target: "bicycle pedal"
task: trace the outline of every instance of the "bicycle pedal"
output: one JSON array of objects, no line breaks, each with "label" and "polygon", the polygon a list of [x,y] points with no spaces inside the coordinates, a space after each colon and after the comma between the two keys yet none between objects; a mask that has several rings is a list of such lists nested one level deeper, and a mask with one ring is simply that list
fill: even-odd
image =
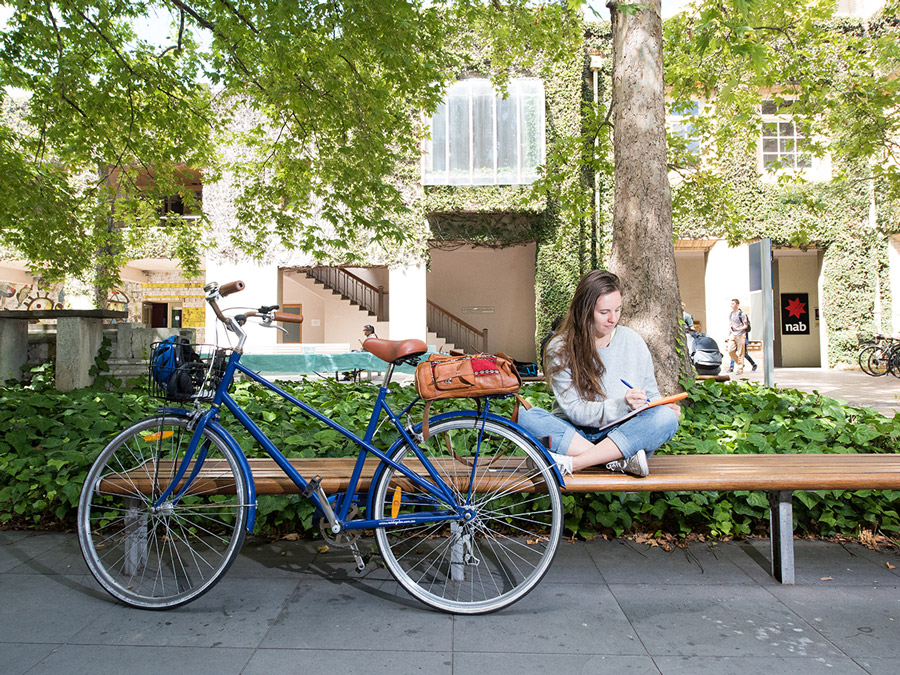
[{"label": "bicycle pedal", "polygon": [[357,573],[362,573],[365,569],[371,560],[372,555],[362,555],[354,546],[352,550],[352,554],[356,563],[356,569]]},{"label": "bicycle pedal", "polygon": [[318,474],[308,482],[307,487],[303,490],[303,494],[307,499],[317,492],[321,484],[321,478]]}]

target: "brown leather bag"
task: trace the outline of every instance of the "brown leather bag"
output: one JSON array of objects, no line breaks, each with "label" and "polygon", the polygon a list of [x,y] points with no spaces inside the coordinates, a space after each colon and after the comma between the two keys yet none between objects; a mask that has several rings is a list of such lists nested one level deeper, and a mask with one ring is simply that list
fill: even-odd
[{"label": "brown leather bag", "polygon": [[[517,394],[521,385],[521,381],[512,359],[505,354],[499,353],[495,355],[485,354],[447,356],[440,354],[431,354],[427,360],[416,365],[415,382],[418,393],[426,402],[423,418],[422,432],[425,440],[429,437],[428,417],[432,401],[453,398],[475,398],[496,395],[516,394],[520,402],[525,402]],[[518,408],[517,404],[513,417],[514,422],[517,416]]]}]

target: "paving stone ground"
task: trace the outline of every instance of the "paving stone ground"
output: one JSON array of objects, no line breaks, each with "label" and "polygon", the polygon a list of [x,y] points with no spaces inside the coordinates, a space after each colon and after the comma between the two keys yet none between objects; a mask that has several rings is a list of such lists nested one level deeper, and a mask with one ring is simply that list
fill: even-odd
[{"label": "paving stone ground", "polygon": [[0,532],[0,674],[157,674],[161,672],[235,674],[314,672],[406,674],[531,673],[770,673],[895,674],[900,653],[900,552],[818,541],[796,540],[797,585],[783,587],[768,574],[767,540],[697,544],[670,552],[624,540],[563,543],[554,565],[538,587],[517,604],[488,616],[462,617],[437,613],[413,600],[378,567],[358,576],[348,555],[337,550],[319,554],[314,542],[248,540],[237,563],[212,591],[187,606],[164,612],[142,611],[116,604],[88,575],[73,534]]}]

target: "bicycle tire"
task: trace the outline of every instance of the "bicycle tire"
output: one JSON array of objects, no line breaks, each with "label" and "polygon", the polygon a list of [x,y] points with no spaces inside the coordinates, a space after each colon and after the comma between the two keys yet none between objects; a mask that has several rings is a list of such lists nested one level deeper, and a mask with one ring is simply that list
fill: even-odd
[{"label": "bicycle tire", "polygon": [[887,358],[887,371],[894,376],[900,378],[900,348],[896,344],[889,347]]},{"label": "bicycle tire", "polygon": [[863,347],[860,351],[858,357],[858,362],[862,371],[869,375],[873,375],[873,373],[869,371],[869,359],[873,351],[879,348],[878,345],[869,344]]},{"label": "bicycle tire", "polygon": [[[417,524],[403,524],[375,530],[376,540],[386,566],[401,586],[417,599],[434,608],[455,614],[480,614],[499,610],[521,599],[536,586],[547,571],[557,551],[564,523],[559,483],[541,453],[515,429],[495,421],[455,416],[432,425],[429,440],[420,445],[446,485],[451,486],[459,504],[470,504],[471,520],[438,520]],[[416,487],[399,472],[388,466],[377,479],[373,494],[373,517],[399,519],[416,512],[451,509],[453,505],[437,503],[434,497]],[[407,443],[402,444],[391,458],[427,478],[420,463]],[[484,491],[468,493],[474,479]],[[478,451],[473,471],[471,461]],[[537,491],[522,493],[523,487]]]},{"label": "bicycle tire", "polygon": [[[79,501],[77,526],[80,548],[90,571],[103,588],[120,601],[134,607],[159,610],[177,607],[200,597],[219,580],[238,555],[246,534],[248,491],[246,481],[232,448],[216,433],[205,429],[194,458],[172,495],[183,494],[154,509],[153,504],[170,483],[193,435],[186,417],[160,416],[140,421],[119,434],[102,451],[88,473]],[[203,453],[202,472],[194,476],[192,472]]]},{"label": "bicycle tire", "polygon": [[877,346],[872,351],[869,356],[867,372],[871,375],[877,377],[887,375],[890,355],[890,347],[886,347]]}]

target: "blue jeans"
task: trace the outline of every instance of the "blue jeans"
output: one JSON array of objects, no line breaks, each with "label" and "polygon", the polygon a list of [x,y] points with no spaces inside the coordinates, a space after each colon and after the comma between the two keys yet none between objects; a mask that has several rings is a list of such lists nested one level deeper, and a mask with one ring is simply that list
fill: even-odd
[{"label": "blue jeans", "polygon": [[673,437],[677,430],[679,421],[675,412],[666,406],[658,406],[650,408],[612,428],[599,432],[577,427],[541,408],[533,407],[526,411],[520,411],[518,424],[539,439],[550,437],[552,452],[566,455],[576,432],[594,444],[608,436],[617,446],[625,458],[629,458],[643,449],[649,457],[654,451]]}]

